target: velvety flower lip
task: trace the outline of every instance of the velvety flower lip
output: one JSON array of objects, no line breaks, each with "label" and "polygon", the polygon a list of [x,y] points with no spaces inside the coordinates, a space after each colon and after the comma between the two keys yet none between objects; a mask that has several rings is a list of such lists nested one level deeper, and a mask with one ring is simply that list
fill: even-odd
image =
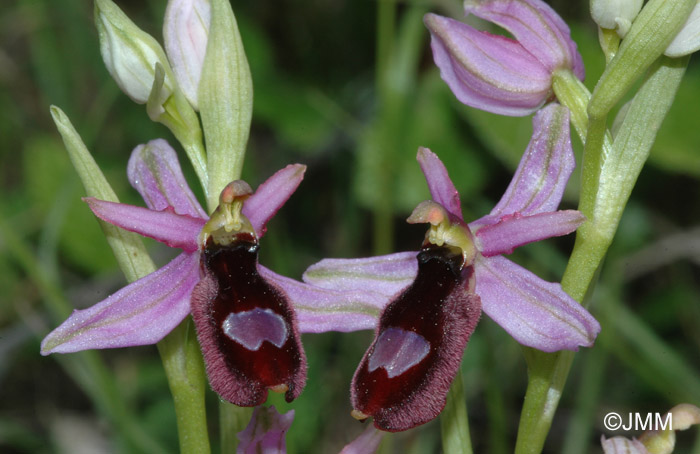
[{"label": "velvety flower lip", "polygon": [[[581,305],[564,292],[559,284],[546,282],[529,271],[500,256],[523,244],[573,232],[585,219],[578,211],[556,211],[575,163],[568,132],[569,117],[567,109],[552,103],[533,117],[534,134],[509,187],[501,200],[489,214],[468,224],[478,252],[474,262],[476,294],[480,296],[483,311],[498,323],[521,344],[549,352],[565,349],[576,350],[581,346],[591,346],[601,326]],[[357,291],[370,289],[384,297],[385,305],[414,281],[418,269],[415,252],[405,252],[379,257],[352,259],[326,259],[308,268],[303,281],[331,291]],[[426,177],[433,201],[443,206],[454,219],[463,220],[456,188],[447,175],[447,171],[435,154],[424,148],[418,151],[418,160]],[[301,324],[316,315],[312,312],[298,307],[298,316]],[[335,309],[354,312],[353,306],[349,304]]]},{"label": "velvety flower lip", "polygon": [[[164,267],[128,285],[102,301],[87,309],[74,311],[70,317],[42,341],[41,354],[64,353],[96,348],[113,348],[152,344],[158,342],[181,322],[190,312],[190,299],[193,289],[200,280],[200,263],[199,234],[208,217],[187,185],[174,150],[163,140],[158,139],[137,147],[130,158],[127,174],[132,185],[143,196],[147,208],[113,203],[90,198],[85,199],[95,214],[103,220],[133,232],[150,237],[184,251]],[[287,200],[302,180],[305,166],[294,163],[279,171],[262,184],[244,203],[242,212],[250,221],[258,238],[264,236],[266,223]],[[263,270],[283,289],[288,281],[269,270]],[[296,294],[314,304],[315,300],[296,288]]]},{"label": "velvety flower lip", "polygon": [[432,14],[426,14],[424,21],[431,34],[431,44],[435,62],[440,69],[442,77],[459,100],[467,105],[494,113],[514,116],[527,115],[539,109],[552,95],[551,81],[553,72],[562,69],[569,69],[581,80],[584,76],[583,62],[567,26],[551,7],[539,0],[469,0],[464,3],[466,13],[494,23],[509,31],[515,39],[480,31],[462,22]]}]

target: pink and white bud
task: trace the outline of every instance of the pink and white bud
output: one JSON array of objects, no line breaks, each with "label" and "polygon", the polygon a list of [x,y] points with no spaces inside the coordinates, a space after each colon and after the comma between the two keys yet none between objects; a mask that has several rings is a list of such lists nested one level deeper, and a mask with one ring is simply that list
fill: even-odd
[{"label": "pink and white bud", "polygon": [[211,16],[211,8],[209,0],[170,0],[166,8],[164,24],[164,35],[165,49],[170,60],[175,78],[185,96],[194,109],[198,111],[198,88],[207,46]]},{"label": "pink and white bud", "polygon": [[460,101],[475,108],[503,115],[520,116],[527,115],[537,110],[552,97],[552,76],[555,71],[569,69],[581,80],[584,76],[583,62],[575,44],[571,39],[569,29],[562,19],[546,4],[540,0],[470,0],[465,3],[466,12],[493,23],[509,31],[515,39],[492,34],[479,30],[459,21],[431,14],[425,16],[424,21],[431,34],[431,43],[435,61],[441,72],[442,77]]}]

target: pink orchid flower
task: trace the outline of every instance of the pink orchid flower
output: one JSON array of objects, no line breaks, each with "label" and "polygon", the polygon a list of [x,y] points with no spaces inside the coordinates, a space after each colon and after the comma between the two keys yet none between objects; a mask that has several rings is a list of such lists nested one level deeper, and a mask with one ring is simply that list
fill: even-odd
[{"label": "pink orchid flower", "polygon": [[[297,164],[287,166],[268,179],[253,194],[246,182],[232,182],[222,193],[221,204],[210,218],[201,207],[186,183],[174,150],[164,140],[155,140],[134,150],[128,166],[128,176],[131,183],[142,195],[147,207],[140,207],[88,198],[84,199],[99,219],[159,241],[183,251],[160,269],[130,284],[88,309],[77,310],[42,341],[42,354],[74,352],[87,349],[112,348],[154,344],[162,339],[192,312],[207,366],[207,371],[212,388],[226,400],[244,406],[260,405],[266,398],[268,389],[285,392],[289,401],[301,394],[306,376],[306,361],[295,314],[285,290],[287,283],[293,282],[259,265],[257,261],[258,241],[265,233],[266,224],[297,188],[303,177],[305,166]],[[304,297],[304,284],[294,287],[295,294]]]},{"label": "pink orchid flower", "polygon": [[[560,284],[547,282],[502,256],[525,244],[573,232],[586,218],[575,210],[556,211],[575,162],[570,142],[568,110],[554,103],[538,112],[533,119],[534,134],[511,183],[501,200],[489,214],[468,224],[463,221],[459,196],[443,165],[436,155],[422,147],[417,155],[433,200],[421,203],[407,221],[431,223],[422,250],[361,259],[326,259],[310,267],[303,276],[306,282],[326,289],[346,292],[370,289],[385,296],[378,304],[379,317],[350,302],[336,309],[336,318],[325,317],[324,330],[375,329],[375,337],[356,372],[352,386],[353,416],[363,419],[373,415],[375,427],[388,431],[406,430],[435,418],[444,407],[447,393],[459,367],[464,349],[482,310],[501,326],[521,344],[548,352],[592,345],[601,326],[585,309],[562,290]],[[317,315],[297,308],[301,324]]]}]

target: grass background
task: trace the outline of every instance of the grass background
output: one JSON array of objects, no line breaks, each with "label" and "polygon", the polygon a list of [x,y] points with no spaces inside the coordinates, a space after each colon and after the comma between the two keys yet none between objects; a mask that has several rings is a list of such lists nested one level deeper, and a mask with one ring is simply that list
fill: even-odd
[{"label": "grass background", "polygon": [[[178,451],[172,401],[155,347],[146,347],[40,357],[39,341],[74,309],[90,306],[125,284],[95,219],[80,199],[84,193],[50,118],[48,107],[56,104],[67,113],[124,203],[142,203],[124,176],[129,153],[136,145],[161,136],[182,152],[167,129],[149,120],[144,107],[132,103],[112,81],[102,63],[89,0],[4,0],[0,6],[0,421],[0,453]],[[418,146],[428,146],[444,160],[461,194],[466,220],[486,214],[505,189],[531,133],[531,119],[499,117],[460,105],[439,77],[430,55],[428,34],[420,22],[424,11],[460,16],[458,2],[399,3],[394,48],[381,63],[387,72],[376,76],[376,1],[286,1],[233,3],[255,81],[255,110],[243,177],[254,187],[287,162],[300,162],[309,166],[304,183],[272,222],[262,245],[261,262],[281,273],[298,279],[305,268],[323,257],[359,257],[382,251],[414,250],[421,244],[424,228],[403,222],[415,205],[429,196],[414,156]],[[606,432],[601,423],[606,412],[664,412],[681,401],[700,405],[700,137],[697,110],[700,105],[700,67],[693,61],[636,187],[602,271],[591,309],[603,327],[595,347],[578,354],[546,447],[546,452],[599,452],[599,435],[639,435]],[[290,406],[275,396],[269,400],[281,410],[296,409],[296,417],[287,441],[290,453],[335,453],[364,429],[349,417],[349,382],[372,333],[304,335],[310,375],[303,395]],[[526,380],[526,369],[519,345],[485,316],[468,346],[463,363],[475,452],[503,453],[512,451]],[[570,24],[587,67],[587,86],[592,89],[604,65],[586,2],[552,2]],[[560,279],[574,236],[522,247],[511,257],[547,280]],[[385,437],[381,452],[440,453],[438,421],[414,430]],[[162,42],[162,19],[166,0],[130,0],[117,2],[135,22]],[[679,434],[679,452],[700,452],[698,430]],[[217,397],[209,392],[209,425],[217,449]],[[173,251],[151,241],[148,245],[158,265],[166,263]],[[575,208],[579,184],[575,172],[562,205]],[[198,195],[193,172],[180,154],[186,174]],[[580,142],[574,141],[580,159]]]}]

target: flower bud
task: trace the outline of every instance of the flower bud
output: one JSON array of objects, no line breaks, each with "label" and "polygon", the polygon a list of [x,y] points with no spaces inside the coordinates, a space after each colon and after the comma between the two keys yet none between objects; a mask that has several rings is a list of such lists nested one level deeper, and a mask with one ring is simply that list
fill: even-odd
[{"label": "flower bud", "polygon": [[191,105],[198,111],[198,88],[208,41],[211,12],[211,6],[209,0],[170,0],[167,5],[164,22],[164,39],[166,51],[172,65],[173,72],[180,88]]},{"label": "flower bud", "polygon": [[424,21],[430,32],[434,58],[443,78],[460,101],[467,105],[498,114],[517,116],[527,115],[539,109],[552,95],[552,75],[556,70],[569,69],[581,80],[584,76],[583,62],[575,44],[571,39],[569,29],[563,21],[550,7],[540,0],[470,0],[465,3],[465,11],[508,30],[515,39],[495,35],[475,29],[465,23],[432,14],[426,15]]},{"label": "flower bud", "polygon": [[641,9],[643,0],[591,0],[590,7],[591,15],[594,21],[602,28],[606,29],[617,30],[619,37],[624,37],[629,29],[632,22]]},{"label": "flower bud", "polygon": [[145,104],[149,99],[154,83],[157,63],[164,69],[164,80],[157,96],[156,104],[161,107],[174,91],[174,79],[164,51],[156,40],[137,26],[110,0],[95,0],[95,21],[99,36],[101,53],[107,69],[119,86],[131,99],[140,104]]}]

